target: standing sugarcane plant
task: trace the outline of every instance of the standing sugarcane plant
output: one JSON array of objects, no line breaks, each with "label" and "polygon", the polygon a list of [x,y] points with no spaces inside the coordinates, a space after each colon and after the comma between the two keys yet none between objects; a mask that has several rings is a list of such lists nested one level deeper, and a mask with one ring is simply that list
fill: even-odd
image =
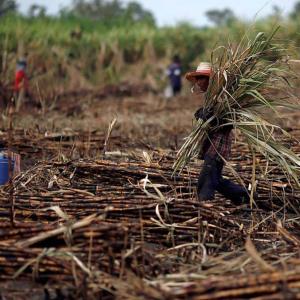
[{"label": "standing sugarcane plant", "polygon": [[[299,187],[300,185],[298,178],[300,174],[300,158],[291,150],[284,146],[276,136],[290,136],[287,132],[269,119],[266,110],[271,110],[273,115],[279,117],[278,107],[299,108],[298,103],[294,103],[294,99],[288,92],[289,84],[287,80],[289,73],[284,57],[286,57],[286,49],[274,43],[274,37],[279,28],[277,28],[269,35],[261,32],[252,40],[244,36],[237,46],[230,44],[226,47],[219,47],[212,52],[211,59],[213,72],[204,102],[204,109],[213,113],[207,121],[199,119],[177,154],[177,158],[173,166],[174,172],[180,171],[194,158],[199,156],[204,142],[208,137],[208,132],[214,132],[224,126],[232,126],[240,131],[251,148],[260,153],[267,159],[276,164],[285,174],[289,182]],[[221,123],[215,122],[219,119],[223,121]]]}]

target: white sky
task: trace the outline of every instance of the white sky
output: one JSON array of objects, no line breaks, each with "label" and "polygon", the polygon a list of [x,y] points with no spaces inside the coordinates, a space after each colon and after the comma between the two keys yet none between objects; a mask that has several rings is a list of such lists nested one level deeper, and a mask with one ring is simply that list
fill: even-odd
[{"label": "white sky", "polygon": [[[282,9],[284,14],[289,13],[293,8],[297,0],[208,0],[210,1],[202,0],[135,0],[143,5],[143,7],[149,9],[154,15],[159,25],[173,25],[180,21],[189,21],[196,25],[203,25],[207,24],[207,20],[205,16],[205,12],[211,9],[220,9],[229,8],[233,10],[239,17],[252,20],[258,12],[259,17],[269,14],[272,10],[272,6],[276,5]],[[63,7],[71,4],[73,0],[18,0],[17,2],[22,12],[26,12],[31,4],[37,4],[45,6],[49,14],[55,14]],[[123,2],[130,2],[130,0],[123,0]]]}]

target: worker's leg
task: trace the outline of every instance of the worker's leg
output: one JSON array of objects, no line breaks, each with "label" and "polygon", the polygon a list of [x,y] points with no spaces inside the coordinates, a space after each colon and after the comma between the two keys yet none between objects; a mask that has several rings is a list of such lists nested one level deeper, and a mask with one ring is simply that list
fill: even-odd
[{"label": "worker's leg", "polygon": [[223,195],[225,197],[231,200],[235,203],[238,204],[249,201],[250,197],[249,198],[249,193],[246,188],[235,183],[227,179],[222,178],[219,182],[218,186],[217,187],[217,191]]},{"label": "worker's leg", "polygon": [[172,86],[173,92],[173,94],[174,96],[180,94],[181,88],[182,87],[178,85],[174,85]]},{"label": "worker's leg", "polygon": [[214,198],[215,194],[215,191],[218,185],[219,181],[219,174],[217,165],[216,160],[206,156],[204,160],[204,163],[198,179],[197,190],[198,199],[202,201],[215,199]]}]

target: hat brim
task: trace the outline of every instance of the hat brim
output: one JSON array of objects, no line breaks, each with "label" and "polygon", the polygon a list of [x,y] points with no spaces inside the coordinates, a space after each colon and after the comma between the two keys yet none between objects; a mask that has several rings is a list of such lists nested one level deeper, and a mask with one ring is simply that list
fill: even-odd
[{"label": "hat brim", "polygon": [[195,81],[197,77],[203,76],[210,77],[211,75],[211,71],[209,70],[205,71],[205,70],[201,71],[195,71],[186,73],[185,78],[189,81],[193,82]]}]

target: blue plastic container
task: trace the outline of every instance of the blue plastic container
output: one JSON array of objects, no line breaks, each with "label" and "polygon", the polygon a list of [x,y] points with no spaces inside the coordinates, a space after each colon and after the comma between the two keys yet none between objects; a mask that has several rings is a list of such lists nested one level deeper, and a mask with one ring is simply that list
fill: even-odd
[{"label": "blue plastic container", "polygon": [[[2,185],[6,184],[9,180],[9,159],[0,156],[0,185]],[[12,168],[11,174],[13,171],[13,167],[14,163],[11,159],[11,170]]]}]

